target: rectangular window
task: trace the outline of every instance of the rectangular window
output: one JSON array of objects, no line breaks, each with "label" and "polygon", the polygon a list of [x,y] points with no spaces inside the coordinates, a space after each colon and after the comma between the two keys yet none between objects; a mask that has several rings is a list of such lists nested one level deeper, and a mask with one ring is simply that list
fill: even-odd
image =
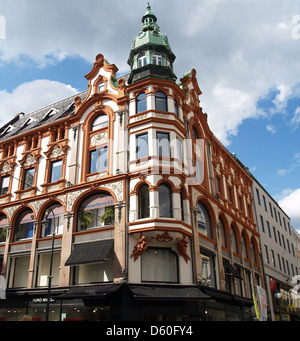
[{"label": "rectangular window", "polygon": [[[38,267],[37,280],[36,278],[37,284],[35,284],[39,287],[44,287],[48,285],[48,279],[50,264],[51,258],[51,254],[49,253],[47,254],[42,254],[38,256]],[[55,252],[53,253],[52,264],[52,285],[57,286],[59,285],[60,262],[60,252]]]},{"label": "rectangular window", "polygon": [[274,239],[277,244],[277,239],[276,230],[274,226],[273,225],[273,229]]},{"label": "rectangular window", "polygon": [[157,132],[158,153],[158,156],[165,157],[170,157],[170,140],[169,133],[167,133]]},{"label": "rectangular window", "polygon": [[262,232],[265,232],[264,225],[263,218],[260,214],[261,226],[262,228]]},{"label": "rectangular window", "polygon": [[56,182],[61,179],[62,169],[62,160],[58,160],[51,163],[51,170],[50,183]]},{"label": "rectangular window", "polygon": [[136,159],[140,159],[141,158],[146,157],[149,155],[148,150],[148,133],[144,133],[146,134],[143,134],[136,136]]},{"label": "rectangular window", "polygon": [[266,245],[264,245],[265,253],[265,259],[266,263],[269,263],[269,260],[268,249]]},{"label": "rectangular window", "polygon": [[257,199],[258,204],[261,205],[260,196],[259,191],[260,190],[256,189]]},{"label": "rectangular window", "polygon": [[8,191],[10,176],[5,176],[1,178],[1,188],[0,195],[5,195]]},{"label": "rectangular window", "polygon": [[182,163],[183,161],[183,147],[182,140],[180,138],[176,137],[176,141],[177,153],[177,157]]},{"label": "rectangular window", "polygon": [[230,187],[228,187],[228,190],[229,200],[232,204],[233,202],[232,191]]},{"label": "rectangular window", "polygon": [[221,179],[218,175],[216,178],[217,182],[217,189],[218,193],[222,195],[222,190]]},{"label": "rectangular window", "polygon": [[21,257],[13,257],[11,260],[10,267],[10,271],[8,287],[11,288],[19,288],[23,287],[26,288],[28,283],[28,272],[29,266],[30,256],[25,256]]},{"label": "rectangular window", "polygon": [[33,185],[34,176],[35,168],[33,168],[25,170],[24,180],[23,185],[23,189],[28,189],[32,187]]},{"label": "rectangular window", "polygon": [[274,250],[271,249],[272,261],[273,266],[276,267],[275,257]]},{"label": "rectangular window", "polygon": [[97,149],[90,152],[90,168],[89,172],[92,173],[104,171],[107,169],[107,147],[105,147],[103,148]]}]

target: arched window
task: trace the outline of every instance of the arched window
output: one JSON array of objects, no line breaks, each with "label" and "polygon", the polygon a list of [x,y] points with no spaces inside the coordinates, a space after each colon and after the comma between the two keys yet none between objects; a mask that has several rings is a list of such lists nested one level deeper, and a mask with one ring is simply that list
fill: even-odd
[{"label": "arched window", "polygon": [[174,112],[177,117],[179,117],[179,110],[178,103],[175,98],[174,103]]},{"label": "arched window", "polygon": [[153,53],[152,59],[152,63],[156,65],[162,65],[162,55],[159,53],[155,53],[157,52]]},{"label": "arched window", "polygon": [[193,126],[192,131],[193,138],[198,139],[199,139],[199,135],[195,127],[194,128]]},{"label": "arched window", "polygon": [[6,236],[6,230],[8,229],[6,229],[8,225],[8,220],[5,214],[0,214],[0,242],[5,242]]},{"label": "arched window", "polygon": [[233,226],[231,226],[231,244],[232,250],[233,252],[238,253],[237,237],[236,234],[235,230]]},{"label": "arched window", "polygon": [[146,218],[150,216],[149,201],[149,186],[146,184],[139,189],[138,196],[138,215],[139,219],[144,218]]},{"label": "arched window", "polygon": [[167,102],[167,97],[165,93],[160,91],[157,91],[155,95],[155,109],[159,111],[168,111]]},{"label": "arched window", "polygon": [[63,222],[64,215],[64,211],[62,206],[58,203],[52,205],[46,209],[42,219],[41,233],[41,237],[46,237],[52,234],[52,233],[61,234],[63,233],[63,228],[64,220]]},{"label": "arched window", "polygon": [[242,250],[244,258],[249,259],[249,255],[248,248],[246,241],[246,239],[244,233],[242,235],[242,244],[243,252]]},{"label": "arched window", "polygon": [[210,216],[207,210],[202,203],[198,202],[197,205],[198,211],[196,216],[197,220],[197,225],[200,230],[201,233],[206,235],[207,237],[212,238],[212,236],[211,221]]},{"label": "arched window", "polygon": [[167,217],[171,218],[173,217],[172,202],[172,193],[170,187],[166,184],[162,184],[160,185],[159,186],[159,216],[162,217]]},{"label": "arched window", "polygon": [[104,193],[96,194],[83,201],[78,210],[77,223],[77,231],[87,230],[88,229],[106,226],[110,226],[114,224],[114,200],[112,196],[108,194]]},{"label": "arched window", "polygon": [[222,220],[220,218],[220,235],[222,247],[223,246],[227,248],[228,248],[227,240],[226,236],[226,232],[224,224]]},{"label": "arched window", "polygon": [[147,93],[143,92],[141,93],[137,96],[136,103],[136,113],[138,113],[143,112],[147,110],[147,105],[146,94]]},{"label": "arched window", "polygon": [[15,224],[14,231],[14,241],[18,241],[22,239],[31,238],[32,238],[33,234],[34,224],[34,217],[33,212],[29,209],[26,210],[20,214]]},{"label": "arched window", "polygon": [[138,60],[138,67],[142,67],[146,65],[147,63],[147,58],[145,53],[143,53],[139,55]]},{"label": "arched window", "polygon": [[94,120],[91,127],[91,130],[94,131],[108,126],[108,116],[104,114],[100,114],[102,115],[97,116]]}]

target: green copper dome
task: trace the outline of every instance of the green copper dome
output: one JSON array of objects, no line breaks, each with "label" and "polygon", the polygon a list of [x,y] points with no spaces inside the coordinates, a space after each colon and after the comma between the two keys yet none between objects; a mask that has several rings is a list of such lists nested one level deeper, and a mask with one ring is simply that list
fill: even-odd
[{"label": "green copper dome", "polygon": [[176,58],[171,49],[167,36],[161,33],[158,25],[157,24],[157,19],[151,9],[150,5],[148,4],[146,11],[142,19],[142,25],[139,34],[133,38],[130,54],[128,59],[128,63],[131,68],[131,74],[128,81],[129,84],[145,77],[155,77],[175,81],[176,77],[173,72],[173,63]]}]

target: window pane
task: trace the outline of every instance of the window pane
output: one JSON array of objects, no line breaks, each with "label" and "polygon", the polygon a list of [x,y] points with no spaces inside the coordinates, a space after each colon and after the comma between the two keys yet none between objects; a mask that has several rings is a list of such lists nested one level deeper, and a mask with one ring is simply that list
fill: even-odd
[{"label": "window pane", "polygon": [[138,66],[141,67],[145,66],[147,62],[146,56],[144,53],[140,55],[138,59]]},{"label": "window pane", "polygon": [[90,173],[100,172],[106,170],[107,168],[107,147],[105,147],[103,148],[97,149],[93,151],[90,152]]},{"label": "window pane", "polygon": [[33,230],[34,224],[33,215],[32,211],[28,210],[22,213],[17,220],[14,229],[14,241],[19,241],[17,240],[28,238],[32,238],[33,234]]},{"label": "window pane", "polygon": [[105,194],[98,194],[92,196],[84,201],[81,205],[78,211],[77,230],[78,231],[84,230],[92,228],[99,227],[107,225],[114,225],[114,206],[113,208],[114,201],[112,196]]},{"label": "window pane", "polygon": [[62,167],[62,160],[60,160],[52,162],[51,167],[51,177],[50,182],[52,183],[57,181],[61,179]]},{"label": "window pane", "polygon": [[24,180],[23,189],[27,189],[32,187],[33,185],[34,173],[35,169],[33,168],[29,169],[28,168],[25,172]]},{"label": "window pane", "polygon": [[154,53],[153,56],[153,64],[158,65],[162,65],[162,58],[161,54],[157,53]]},{"label": "window pane", "polygon": [[136,138],[136,158],[138,159],[143,157],[147,157],[148,155],[148,133],[144,133],[146,134],[138,135]]},{"label": "window pane", "polygon": [[170,157],[170,148],[169,133],[162,133],[158,132],[157,134],[158,152],[158,156],[166,157]]},{"label": "window pane", "polygon": [[163,184],[159,186],[159,213],[160,217],[173,217],[172,208],[172,196],[171,191],[168,185]]},{"label": "window pane", "polygon": [[156,110],[161,111],[167,111],[167,97],[165,93],[163,92],[156,92],[155,99],[155,104]]},{"label": "window pane", "polygon": [[201,229],[201,233],[205,234],[206,236],[210,238],[212,237],[211,228],[211,223],[209,214],[205,207],[202,204],[198,203],[197,206],[198,210],[197,215],[197,224],[199,229]]},{"label": "window pane", "polygon": [[59,204],[54,204],[47,208],[43,216],[42,221],[42,230],[41,237],[45,237],[49,235],[54,232],[57,234],[62,234],[63,232],[64,216],[64,212],[63,207]]},{"label": "window pane", "polygon": [[94,131],[108,126],[108,116],[104,114],[100,115],[93,121],[91,130]]},{"label": "window pane", "polygon": [[181,161],[183,162],[183,156],[182,141],[181,139],[177,137],[176,139],[177,149],[177,158]]},{"label": "window pane", "polygon": [[149,203],[149,189],[148,185],[144,185],[140,188],[139,193],[139,219],[148,217],[150,216]]},{"label": "window pane", "polygon": [[136,105],[137,105],[136,112],[138,113],[146,111],[147,109],[146,94],[144,93],[142,93],[137,96],[137,100]]},{"label": "window pane", "polygon": [[0,195],[3,195],[7,193],[8,191],[10,177],[8,176],[4,176],[6,177],[2,177],[1,182],[1,191]]},{"label": "window pane", "polygon": [[[39,287],[43,287],[48,285],[48,278],[50,266],[50,262],[51,254],[49,253],[50,254],[45,254],[39,255],[38,260],[38,267],[37,282],[37,286]],[[60,263],[60,252],[55,252],[54,254],[53,252],[52,265],[52,280],[51,284],[54,285],[58,286],[59,285]]]},{"label": "window pane", "polygon": [[174,283],[178,282],[177,265],[177,257],[175,253],[168,249],[152,248],[148,247],[147,252],[142,255],[142,281],[170,282]]},{"label": "window pane", "polygon": [[178,104],[176,100],[174,100],[174,111],[175,115],[179,117],[179,113]]}]

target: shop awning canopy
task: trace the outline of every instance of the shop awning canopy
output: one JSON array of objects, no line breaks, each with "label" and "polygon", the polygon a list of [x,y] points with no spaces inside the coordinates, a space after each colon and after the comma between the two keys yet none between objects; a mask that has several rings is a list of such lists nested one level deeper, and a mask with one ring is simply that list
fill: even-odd
[{"label": "shop awning canopy", "polygon": [[121,286],[122,285],[108,284],[106,285],[101,285],[81,286],[72,288],[63,294],[57,296],[57,299],[74,299],[78,298],[85,299],[96,299],[108,297],[110,295],[116,292]]},{"label": "shop awning canopy", "polygon": [[85,264],[98,263],[104,262],[107,258],[108,254],[110,250],[113,245],[113,240],[108,241],[88,244],[76,245],[75,246],[70,256],[67,260],[65,264],[67,266],[73,266]]},{"label": "shop awning canopy", "polygon": [[130,289],[135,299],[140,300],[147,300],[145,299],[153,300],[157,299],[162,300],[176,300],[180,299],[184,300],[193,299],[210,299],[211,297],[207,295],[196,286],[163,286],[151,285],[147,286],[143,285],[129,285],[129,289]]}]

